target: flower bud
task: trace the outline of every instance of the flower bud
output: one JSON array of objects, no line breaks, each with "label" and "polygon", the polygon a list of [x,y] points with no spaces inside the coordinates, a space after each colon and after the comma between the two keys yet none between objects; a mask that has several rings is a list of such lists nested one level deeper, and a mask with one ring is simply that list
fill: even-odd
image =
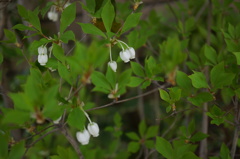
[{"label": "flower bud", "polygon": [[130,61],[130,53],[126,50],[122,50],[120,53],[120,58],[126,63]]},{"label": "flower bud", "polygon": [[99,135],[99,128],[97,123],[93,122],[92,122],[88,124],[88,130],[90,134],[94,137],[100,136]]},{"label": "flower bud", "polygon": [[129,46],[128,51],[130,55],[130,59],[134,59],[135,57],[135,52],[134,48],[130,47]]},{"label": "flower bud", "polygon": [[83,145],[87,145],[88,144],[90,139],[90,135],[88,131],[85,129],[81,132],[80,131],[76,133],[77,140]]},{"label": "flower bud", "polygon": [[116,72],[117,68],[117,63],[115,61],[112,61],[108,62],[108,64],[113,71]]},{"label": "flower bud", "polygon": [[52,122],[55,124],[59,124],[60,120],[61,122],[62,116],[60,116],[60,117]]},{"label": "flower bud", "polygon": [[42,55],[38,55],[38,62],[41,63],[39,64],[43,66],[46,65],[47,61],[48,61],[48,57],[47,54],[40,54]]}]

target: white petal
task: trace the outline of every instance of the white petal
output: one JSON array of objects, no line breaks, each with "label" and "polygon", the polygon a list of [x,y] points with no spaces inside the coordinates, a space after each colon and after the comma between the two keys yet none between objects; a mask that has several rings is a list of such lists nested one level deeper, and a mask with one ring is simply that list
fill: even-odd
[{"label": "white petal", "polygon": [[120,54],[120,58],[126,63],[130,61],[130,55],[128,51],[124,50],[125,51],[121,51]]},{"label": "white petal", "polygon": [[76,135],[78,141],[83,145],[87,145],[88,144],[90,139],[90,135],[88,131],[85,129],[83,129],[85,130],[81,132],[77,132]]},{"label": "white petal", "polygon": [[43,46],[38,47],[38,54],[47,54],[47,48],[46,47],[42,45]]},{"label": "white petal", "polygon": [[46,64],[48,60],[48,56],[46,55],[42,55],[41,58],[41,62],[39,62],[41,66],[42,64],[42,66],[46,65]]},{"label": "white petal", "polygon": [[134,48],[130,47],[129,49],[128,47],[128,50],[130,54],[130,59],[134,59],[135,57],[135,52]]},{"label": "white petal", "polygon": [[99,128],[97,123],[93,122],[91,123],[89,123],[88,126],[88,130],[90,134],[94,137],[100,136],[99,135]]},{"label": "white petal", "polygon": [[113,71],[116,72],[117,68],[117,63],[115,61],[112,61],[108,62],[108,64]]}]

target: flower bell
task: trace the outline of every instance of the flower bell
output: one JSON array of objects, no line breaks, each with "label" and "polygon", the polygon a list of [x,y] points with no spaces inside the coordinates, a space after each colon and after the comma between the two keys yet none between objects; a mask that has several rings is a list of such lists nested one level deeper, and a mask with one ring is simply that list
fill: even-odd
[{"label": "flower bell", "polygon": [[80,131],[76,133],[77,140],[83,145],[87,145],[88,144],[90,139],[90,135],[88,131],[85,129],[81,132]]},{"label": "flower bell", "polygon": [[130,55],[130,59],[134,59],[135,57],[135,52],[134,48],[130,47],[129,46],[128,51]]},{"label": "flower bell", "polygon": [[42,45],[43,46],[38,47],[38,54],[47,54],[47,48],[46,47]]},{"label": "flower bell", "polygon": [[112,61],[108,62],[108,64],[113,71],[116,72],[117,68],[117,63],[115,61]]},{"label": "flower bell", "polygon": [[56,9],[53,5],[50,10],[47,15],[48,15],[48,18],[53,21],[56,22],[58,19],[58,12],[57,14]]},{"label": "flower bell", "polygon": [[120,58],[126,63],[130,61],[130,57],[131,57],[129,52],[126,50],[122,50],[120,53]]},{"label": "flower bell", "polygon": [[38,62],[41,63],[39,64],[43,66],[46,65],[46,64],[48,61],[47,48],[44,46],[40,46],[38,49]]},{"label": "flower bell", "polygon": [[99,135],[99,127],[97,123],[93,122],[92,122],[88,124],[88,130],[90,134],[94,137],[100,136]]},{"label": "flower bell", "polygon": [[[130,59],[134,59],[135,57],[135,52],[134,48],[128,46],[125,42],[118,40],[117,40],[122,48],[122,51],[120,53],[120,58],[126,63],[130,61]],[[123,44],[127,47],[125,50],[122,44]]]}]

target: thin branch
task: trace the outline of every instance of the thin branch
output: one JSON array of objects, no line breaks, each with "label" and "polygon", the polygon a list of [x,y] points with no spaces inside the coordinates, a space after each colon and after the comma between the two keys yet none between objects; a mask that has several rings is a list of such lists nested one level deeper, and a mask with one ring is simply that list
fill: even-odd
[{"label": "thin branch", "polygon": [[83,159],[84,158],[79,148],[79,144],[77,142],[68,131],[64,126],[61,130],[61,132],[66,138],[72,146],[78,155],[79,157],[79,159]]},{"label": "thin branch", "polygon": [[168,86],[168,84],[164,84],[166,85],[163,85],[159,87],[149,91],[140,95],[139,95],[129,98],[117,101],[116,100],[108,104],[93,108],[92,108],[84,111],[91,111],[100,109],[105,108],[111,106],[115,104],[117,104],[129,101],[135,99],[140,98],[144,96],[146,96],[153,93],[157,91],[159,91],[159,89],[163,89],[167,87],[165,86]]},{"label": "thin branch", "polygon": [[32,147],[38,142],[48,135],[55,132],[59,130],[59,128],[56,128],[46,133],[33,142],[29,145],[26,146],[26,149],[22,157],[22,159],[24,159],[24,158],[26,155],[29,149]]}]

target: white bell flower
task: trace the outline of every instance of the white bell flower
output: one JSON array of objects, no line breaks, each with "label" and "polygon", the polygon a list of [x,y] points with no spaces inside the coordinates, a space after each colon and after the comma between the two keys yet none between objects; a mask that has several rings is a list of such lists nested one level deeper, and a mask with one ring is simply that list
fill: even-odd
[{"label": "white bell flower", "polygon": [[51,8],[47,15],[50,21],[51,20],[55,22],[58,20],[58,13],[56,12],[56,8],[55,7],[51,7]]},{"label": "white bell flower", "polygon": [[92,122],[88,124],[88,130],[90,134],[94,137],[100,136],[99,135],[99,127],[97,123],[93,122]]},{"label": "white bell flower", "polygon": [[134,48],[130,47],[127,49],[130,55],[130,59],[134,59],[135,57],[135,52]]},{"label": "white bell flower", "polygon": [[47,54],[39,54],[38,57],[38,62],[41,63],[39,64],[43,66],[46,65],[47,61],[48,63],[48,58]]},{"label": "white bell flower", "polygon": [[131,58],[129,51],[126,50],[122,50],[120,53],[120,58],[126,63],[130,61],[130,56]]},{"label": "white bell flower", "polygon": [[117,68],[117,63],[115,61],[112,61],[108,62],[108,64],[113,71],[116,72]]},{"label": "white bell flower", "polygon": [[76,133],[77,140],[83,145],[87,145],[88,144],[90,139],[90,135],[88,131],[85,129],[81,132],[82,131],[80,131]]},{"label": "white bell flower", "polygon": [[46,46],[41,45],[43,46],[38,47],[38,54],[47,54],[47,50]]}]

